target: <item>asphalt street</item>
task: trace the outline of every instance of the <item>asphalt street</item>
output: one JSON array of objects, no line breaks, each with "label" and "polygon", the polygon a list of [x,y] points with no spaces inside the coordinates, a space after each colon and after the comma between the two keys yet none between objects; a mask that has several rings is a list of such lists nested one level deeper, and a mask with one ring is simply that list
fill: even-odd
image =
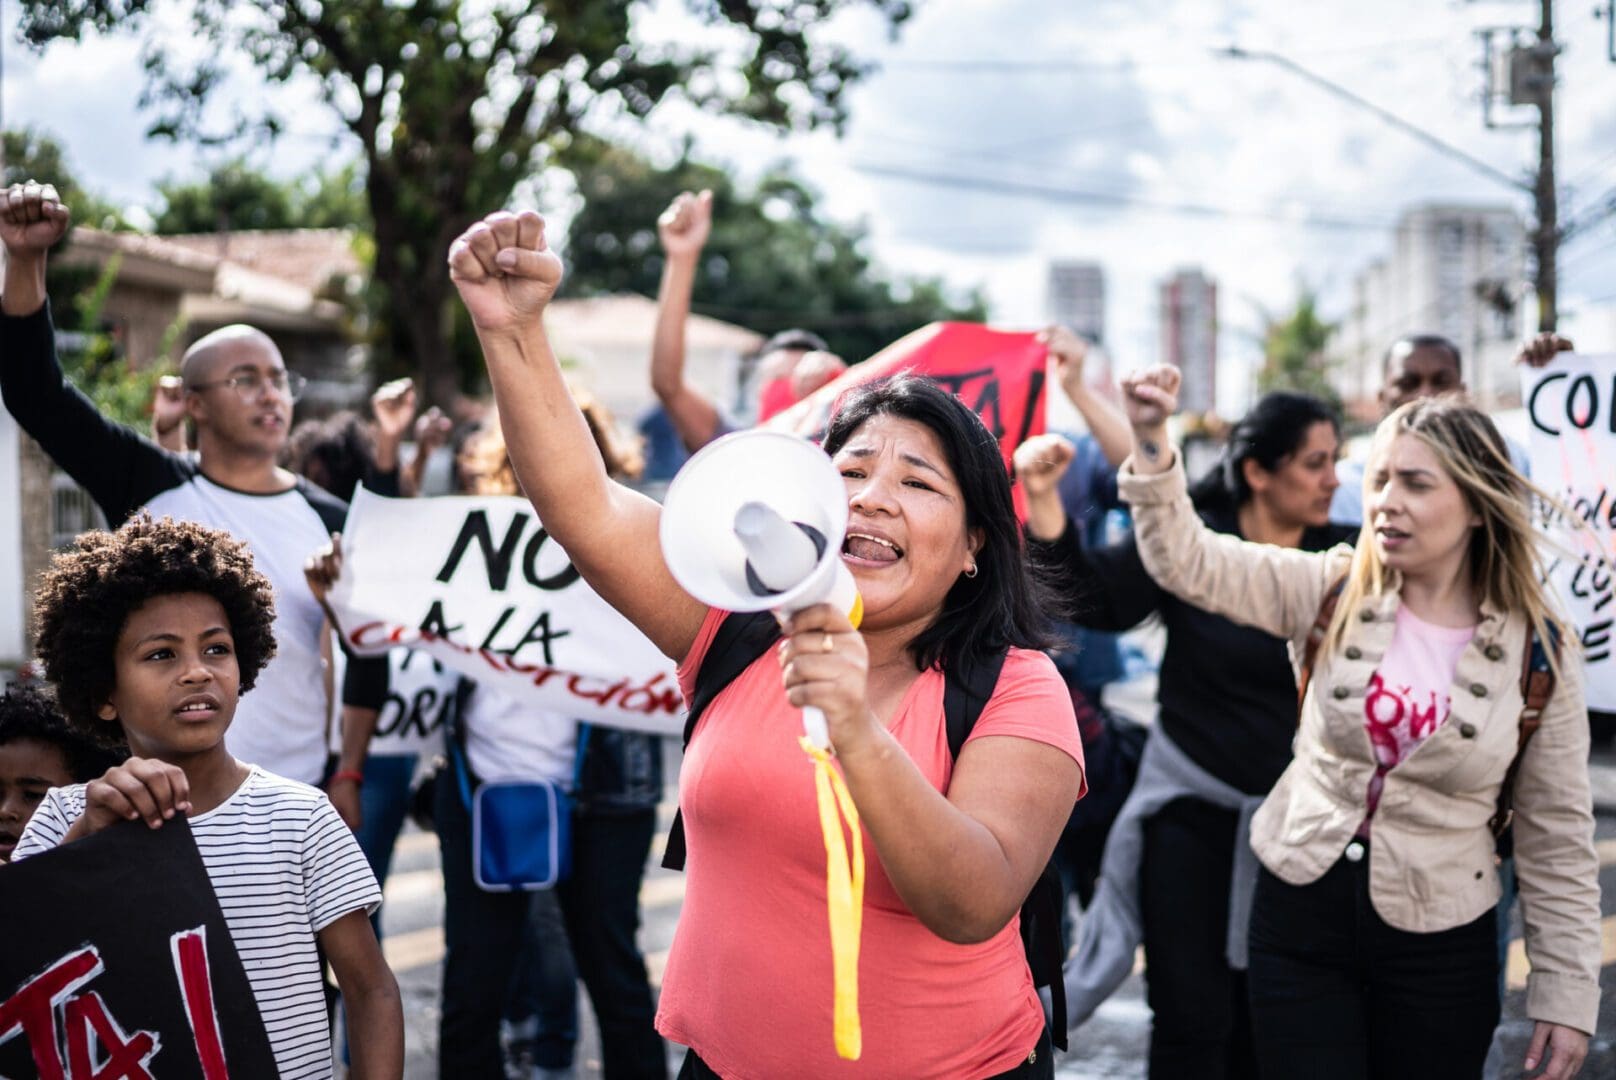
[{"label": "asphalt street", "polygon": [[[436,1076],[437,1001],[443,951],[441,882],[435,837],[412,830],[403,837],[387,888],[383,914],[386,954],[398,977],[405,1001],[407,1034],[407,1078],[421,1080]],[[1087,1025],[1072,1033],[1072,1051],[1057,1056],[1057,1076],[1064,1078],[1144,1078],[1151,1015],[1145,1003],[1143,975],[1137,972]],[[1584,1077],[1616,1077],[1616,803],[1602,805],[1597,832],[1602,863],[1604,995],[1599,1025]],[[659,984],[683,894],[683,877],[657,865],[664,834],[659,835],[641,895],[643,915],[641,939],[654,986]],[[1505,1015],[1495,1040],[1494,1063],[1488,1076],[1521,1076],[1519,1064],[1532,1028],[1523,1015],[1525,966],[1517,915],[1516,940],[1511,956]],[[598,1038],[586,1014],[576,1062],[576,1076],[581,1080],[601,1076]],[[1616,789],[1616,754],[1604,753],[1595,763],[1596,772]],[[664,830],[672,814],[672,802],[665,803],[660,819]],[[670,1076],[678,1067],[679,1049],[670,1047]]]}]

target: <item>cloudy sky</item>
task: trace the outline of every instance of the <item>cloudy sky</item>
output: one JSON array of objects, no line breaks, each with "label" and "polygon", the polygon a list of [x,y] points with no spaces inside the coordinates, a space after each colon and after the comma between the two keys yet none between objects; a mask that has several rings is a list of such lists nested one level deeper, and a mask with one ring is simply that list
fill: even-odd
[{"label": "cloudy sky", "polygon": [[[1201,265],[1220,282],[1225,407],[1240,406],[1261,308],[1283,309],[1305,279],[1339,311],[1354,273],[1387,247],[1399,210],[1422,201],[1501,203],[1529,210],[1526,197],[1446,157],[1272,64],[1219,58],[1212,50],[1232,43],[1277,52],[1391,110],[1513,176],[1536,164],[1535,132],[1485,130],[1480,119],[1477,28],[1535,21],[1536,3],[1381,0],[1243,0],[915,0],[916,14],[894,38],[868,12],[853,10],[824,28],[825,37],[851,45],[880,69],[852,93],[846,132],[780,137],[671,105],[636,137],[649,153],[671,154],[688,133],[703,155],[747,174],[788,159],[821,190],[829,213],[869,225],[879,260],[895,271],[941,275],[961,287],[983,286],[1004,325],[1034,325],[1044,317],[1044,273],[1051,258],[1095,258],[1108,267],[1110,348],[1122,367],[1156,356],[1155,283],[1178,266]],[[94,40],[33,56],[7,39],[3,88],[5,125],[34,124],[61,138],[85,184],[122,202],[150,205],[154,180],[200,172],[213,158],[141,139],[139,48],[130,39]],[[1558,98],[1559,172],[1568,216],[1616,187],[1616,66],[1605,53],[1605,28],[1585,3],[1559,4],[1559,38],[1565,45]],[[1592,345],[1616,349],[1616,222],[1616,217],[1570,244],[1562,256],[1564,322]],[[295,135],[259,157],[271,170],[291,176],[331,155],[334,122],[306,88],[293,88]],[[657,0],[640,23],[647,40],[696,33],[679,0]],[[264,90],[245,70],[232,90],[250,101]],[[184,21],[172,8],[167,18],[177,34]]]}]

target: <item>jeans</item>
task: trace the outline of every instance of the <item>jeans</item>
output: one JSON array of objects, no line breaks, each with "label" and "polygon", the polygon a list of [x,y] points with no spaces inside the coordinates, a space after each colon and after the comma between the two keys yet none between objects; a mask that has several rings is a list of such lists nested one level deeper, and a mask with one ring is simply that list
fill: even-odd
[{"label": "jeans", "polygon": [[[385,888],[394,849],[410,806],[411,784],[417,764],[417,754],[397,754],[393,755],[372,755],[366,758],[363,771],[364,781],[360,789],[362,824],[355,836],[380,885]],[[371,919],[379,940],[381,936],[380,909]]]},{"label": "jeans", "polygon": [[1497,989],[1496,912],[1490,909],[1471,923],[1445,931],[1418,934],[1389,927],[1373,909],[1368,891],[1369,857],[1355,861],[1343,856],[1320,880],[1305,886],[1288,885],[1263,869],[1255,893],[1249,945],[1251,1005],[1260,1075],[1266,1078],[1308,1077],[1312,1080],[1442,1080],[1480,1077],[1500,1011]]},{"label": "jeans", "polygon": [[1145,823],[1140,892],[1146,962],[1146,990],[1153,1017],[1149,1049],[1149,1074],[1153,1080],[1181,1077],[1214,1079],[1249,1077],[1255,1072],[1245,974],[1229,967],[1226,956],[1229,902],[1238,814],[1190,797],[1169,803]]}]

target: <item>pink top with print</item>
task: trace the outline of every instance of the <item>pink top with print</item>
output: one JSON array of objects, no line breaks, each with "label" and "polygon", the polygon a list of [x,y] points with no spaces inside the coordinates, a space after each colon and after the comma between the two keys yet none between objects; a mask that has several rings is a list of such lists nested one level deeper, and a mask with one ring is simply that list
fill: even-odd
[{"label": "pink top with print", "polygon": [[1451,628],[1436,626],[1420,619],[1403,606],[1398,607],[1392,641],[1371,681],[1365,701],[1365,723],[1378,765],[1369,785],[1365,826],[1377,807],[1387,772],[1406,758],[1420,743],[1447,720],[1450,709],[1450,690],[1459,658],[1474,636],[1475,627]]}]

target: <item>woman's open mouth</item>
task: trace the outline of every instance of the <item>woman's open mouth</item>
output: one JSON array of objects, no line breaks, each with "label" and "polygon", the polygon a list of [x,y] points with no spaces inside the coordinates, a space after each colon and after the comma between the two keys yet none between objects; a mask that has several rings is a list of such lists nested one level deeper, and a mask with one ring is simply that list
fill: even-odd
[{"label": "woman's open mouth", "polygon": [[892,565],[903,557],[903,549],[888,539],[868,533],[850,531],[843,542],[842,553],[844,560],[852,565],[875,567]]}]

